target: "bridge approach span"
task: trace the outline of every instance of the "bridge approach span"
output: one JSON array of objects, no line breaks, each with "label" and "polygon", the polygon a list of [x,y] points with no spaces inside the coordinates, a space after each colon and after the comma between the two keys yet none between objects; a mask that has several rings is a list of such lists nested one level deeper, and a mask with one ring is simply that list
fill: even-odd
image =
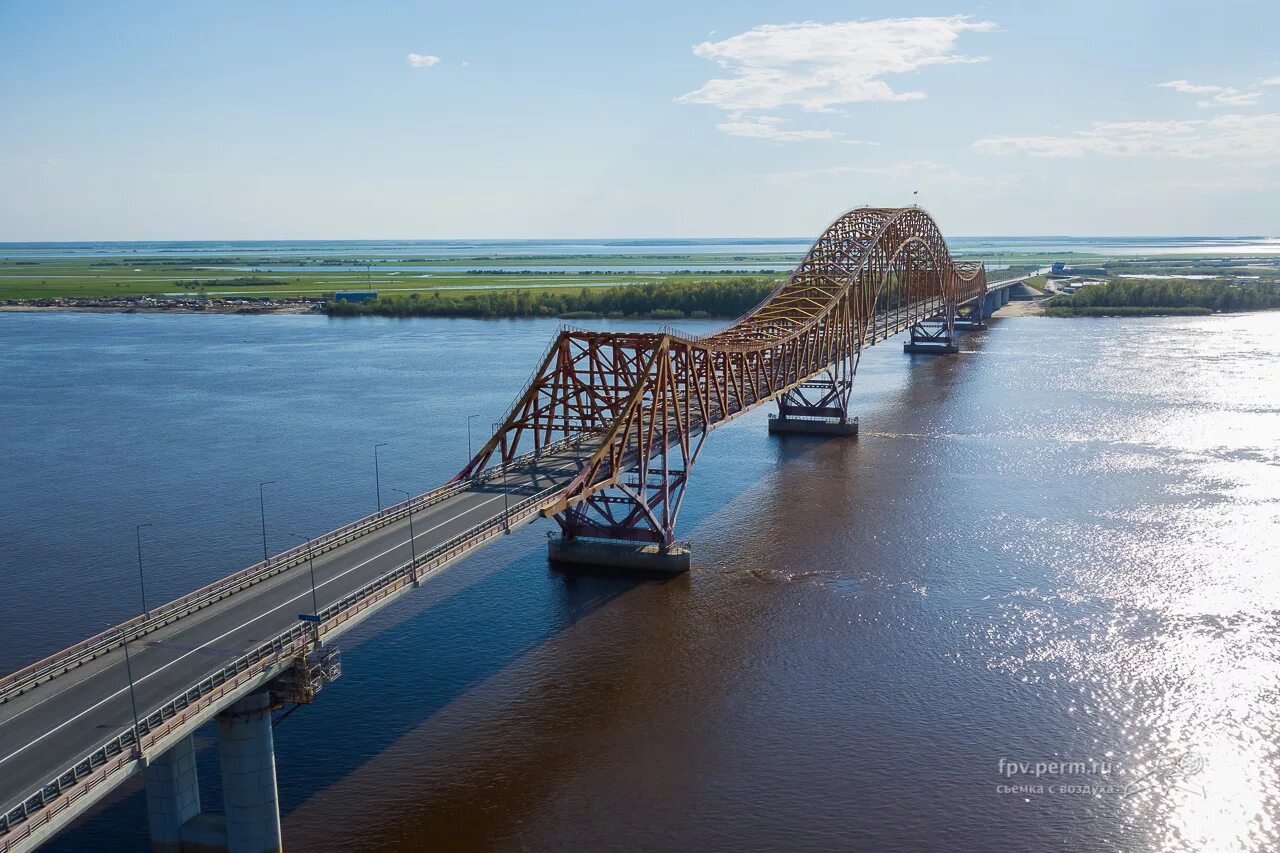
[{"label": "bridge approach span", "polygon": [[[197,727],[267,689],[274,700],[305,698],[338,669],[331,642],[343,632],[442,569],[512,528],[542,516],[555,517],[567,542],[619,541],[664,554],[676,549],[675,525],[690,469],[710,430],[770,401],[778,405],[779,419],[826,426],[848,424],[849,397],[861,350],[907,329],[924,342],[950,340],[958,319],[980,322],[1015,279],[988,285],[981,263],[953,263],[939,230],[923,209],[856,209],[831,223],[790,276],[756,308],[718,332],[700,338],[669,329],[653,334],[562,329],[496,432],[452,482],[284,552],[0,679],[0,853],[34,848],[138,770],[147,769],[153,847],[169,850],[199,812],[198,794],[170,814],[158,790],[182,790],[181,776],[155,781],[176,766]],[[234,851],[246,830],[227,817],[224,843]],[[219,726],[253,725],[251,715],[227,712]],[[268,774],[274,798],[274,758]]]}]

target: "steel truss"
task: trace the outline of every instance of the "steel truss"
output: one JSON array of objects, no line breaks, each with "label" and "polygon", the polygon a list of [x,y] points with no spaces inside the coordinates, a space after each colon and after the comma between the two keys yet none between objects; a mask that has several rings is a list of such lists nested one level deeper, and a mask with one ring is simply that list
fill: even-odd
[{"label": "steel truss", "polygon": [[456,479],[472,478],[489,467],[568,439],[579,440],[579,470],[556,504],[548,509],[567,537],[597,537],[671,545],[688,476],[709,430],[769,401],[777,400],[781,411],[845,418],[860,351],[901,331],[941,320],[949,336],[958,306],[986,296],[986,275],[981,263],[953,263],[939,229],[924,209],[914,208],[859,208],[840,217],[819,237],[794,272],[757,307],[721,331],[700,338],[668,329],[655,333],[616,333],[563,328],[505,420]]},{"label": "steel truss", "polygon": [[939,311],[932,316],[922,319],[911,326],[909,331],[911,343],[942,343],[951,344],[956,326],[957,316],[956,305],[948,303],[944,305]]}]

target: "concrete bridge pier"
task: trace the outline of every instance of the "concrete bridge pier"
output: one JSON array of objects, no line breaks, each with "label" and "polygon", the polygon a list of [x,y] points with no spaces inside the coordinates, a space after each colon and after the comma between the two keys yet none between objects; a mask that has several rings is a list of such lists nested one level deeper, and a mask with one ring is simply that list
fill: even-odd
[{"label": "concrete bridge pier", "polygon": [[903,345],[904,352],[914,354],[954,354],[959,352],[959,346],[954,337],[954,319],[950,322],[934,320],[913,325],[909,332],[909,341]]},{"label": "concrete bridge pier", "polygon": [[265,853],[282,850],[271,718],[270,690],[264,689],[244,697],[218,715],[219,750],[225,814],[202,812],[193,736],[188,735],[163,754],[151,760],[146,769],[147,799],[152,853]]},{"label": "concrete bridge pier", "polygon": [[972,301],[963,308],[968,312],[962,315],[958,313],[955,319],[954,328],[960,330],[980,330],[986,328],[985,315],[985,298]]},{"label": "concrete bridge pier", "polygon": [[687,546],[678,544],[664,546],[653,542],[609,539],[557,536],[548,539],[548,558],[551,563],[565,568],[595,570],[618,570],[657,575],[677,575],[690,571],[690,550]]},{"label": "concrete bridge pier", "polygon": [[269,691],[264,689],[246,696],[218,715],[219,747],[225,816],[227,853],[265,853],[282,850],[282,833],[279,811]]},{"label": "concrete bridge pier", "polygon": [[769,416],[768,429],[769,434],[801,434],[825,436],[856,436],[858,432],[858,417],[849,418],[848,407],[852,371],[842,364],[826,377],[805,382],[777,398],[778,414]]},{"label": "concrete bridge pier", "polygon": [[857,417],[837,416],[833,417],[797,415],[784,411],[776,415],[770,415],[768,423],[768,433],[773,434],[796,434],[826,436],[857,436],[859,423]]},{"label": "concrete bridge pier", "polygon": [[183,853],[183,827],[200,813],[201,805],[193,737],[188,735],[164,753],[152,759],[146,767],[146,792],[152,853]]},{"label": "concrete bridge pier", "polygon": [[323,685],[341,676],[341,661],[337,648],[325,647],[300,656],[285,671],[266,686],[238,700],[217,714],[224,814],[202,812],[193,736],[187,736],[147,764],[146,773],[151,849],[154,853],[263,853],[282,849],[271,713],[283,703],[310,703]]}]

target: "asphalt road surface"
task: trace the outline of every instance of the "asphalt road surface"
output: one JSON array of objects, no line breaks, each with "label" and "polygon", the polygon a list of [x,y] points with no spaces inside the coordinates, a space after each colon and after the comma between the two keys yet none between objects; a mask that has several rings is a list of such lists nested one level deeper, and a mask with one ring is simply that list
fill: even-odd
[{"label": "asphalt road surface", "polygon": [[[124,650],[115,649],[94,661],[73,669],[0,706],[0,815],[8,811],[133,722]],[[287,631],[313,609],[310,575],[305,562],[155,631],[129,645],[129,659],[140,718],[245,653]],[[481,523],[502,516],[504,508],[549,487],[566,485],[578,467],[569,457],[546,457],[535,466],[509,474],[505,485],[499,480],[479,484],[413,514],[415,552],[420,555]],[[320,611],[410,560],[409,521],[405,518],[314,558],[316,594]]]}]

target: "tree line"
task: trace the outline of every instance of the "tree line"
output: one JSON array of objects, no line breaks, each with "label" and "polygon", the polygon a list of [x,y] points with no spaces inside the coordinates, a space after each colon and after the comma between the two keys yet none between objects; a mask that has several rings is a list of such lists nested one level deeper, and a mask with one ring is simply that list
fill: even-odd
[{"label": "tree line", "polygon": [[1127,307],[1136,308],[1198,308],[1216,312],[1249,311],[1280,307],[1280,290],[1274,281],[1259,282],[1248,286],[1241,286],[1225,280],[1204,281],[1115,279],[1104,284],[1082,287],[1073,294],[1055,297],[1045,304],[1047,308],[1083,309]]},{"label": "tree line", "polygon": [[387,296],[361,303],[330,301],[323,308],[331,316],[363,316],[370,315],[400,317],[433,316],[475,317],[534,317],[553,316],[571,319],[597,317],[625,318],[644,317],[667,319],[714,317],[736,317],[756,306],[777,286],[775,280],[742,277],[729,279],[681,281],[677,280],[599,287],[584,287],[577,290],[541,290],[522,288],[452,295],[444,291]]}]

